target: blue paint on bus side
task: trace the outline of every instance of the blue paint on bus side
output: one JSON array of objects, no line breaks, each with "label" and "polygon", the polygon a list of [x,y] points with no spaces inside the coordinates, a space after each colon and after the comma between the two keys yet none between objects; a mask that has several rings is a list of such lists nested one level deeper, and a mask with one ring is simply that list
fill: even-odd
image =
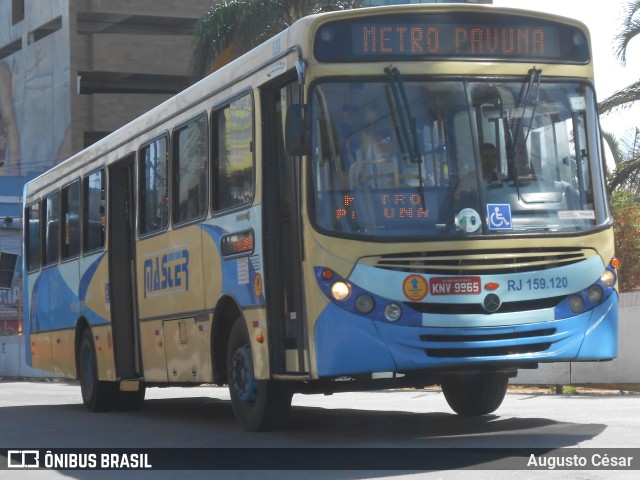
[{"label": "blue paint on bus side", "polygon": [[98,268],[104,257],[104,253],[101,253],[94,262],[92,262],[82,275],[80,280],[78,296],[80,300],[84,302],[86,298],[88,291],[94,276]]},{"label": "blue paint on bus side", "polygon": [[107,324],[109,320],[100,315],[85,305],[86,295],[100,263],[105,255],[101,255],[82,275],[77,294],[69,285],[61,273],[59,266],[51,267],[43,270],[35,281],[29,305],[24,317],[29,319],[28,324],[30,333],[36,333],[62,329],[75,328],[78,317],[83,315],[91,325]]},{"label": "blue paint on bus side", "polygon": [[[222,293],[233,296],[240,305],[244,307],[250,306],[263,305],[265,302],[264,292],[258,296],[254,287],[254,280],[257,272],[254,265],[247,256],[227,258],[223,257],[221,250],[221,243],[222,239],[225,235],[230,234],[226,230],[219,226],[208,224],[201,224],[202,230],[210,236],[218,250],[218,254],[221,260]],[[239,279],[239,262],[248,260],[248,281]],[[212,275],[217,275],[217,272],[211,272]]]}]

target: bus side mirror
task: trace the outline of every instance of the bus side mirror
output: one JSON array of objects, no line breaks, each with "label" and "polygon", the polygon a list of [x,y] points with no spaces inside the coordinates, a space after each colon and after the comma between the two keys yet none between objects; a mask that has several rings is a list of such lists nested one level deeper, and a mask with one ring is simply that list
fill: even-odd
[{"label": "bus side mirror", "polygon": [[285,124],[285,146],[287,154],[291,156],[299,156],[306,155],[310,149],[309,140],[309,111],[306,105],[298,104],[292,104],[287,109]]}]

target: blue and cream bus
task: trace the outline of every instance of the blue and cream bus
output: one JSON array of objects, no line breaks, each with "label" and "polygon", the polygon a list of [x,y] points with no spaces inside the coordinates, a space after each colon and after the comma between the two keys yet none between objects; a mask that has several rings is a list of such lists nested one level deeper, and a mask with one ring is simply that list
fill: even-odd
[{"label": "blue and cream bus", "polygon": [[612,221],[605,186],[605,170],[593,79],[593,67],[588,30],[575,20],[526,11],[483,6],[438,4],[370,8],[308,16],[273,38],[25,185],[25,345],[32,366],[79,380],[85,406],[93,411],[141,408],[147,387],[173,385],[228,384],[236,420],[247,430],[275,429],[284,423],[294,394],[440,385],[451,408],[462,416],[493,413],[503,400],[510,377],[545,362],[609,361],[617,355],[617,294]]}]

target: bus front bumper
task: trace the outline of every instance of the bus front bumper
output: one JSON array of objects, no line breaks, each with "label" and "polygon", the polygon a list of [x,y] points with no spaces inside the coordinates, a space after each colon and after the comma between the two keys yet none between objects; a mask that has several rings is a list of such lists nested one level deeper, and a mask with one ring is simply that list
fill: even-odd
[{"label": "bus front bumper", "polygon": [[317,371],[319,378],[380,372],[401,372],[409,370],[475,367],[485,364],[497,365],[505,364],[509,365],[558,362],[611,360],[616,357],[618,346],[618,295],[615,291],[602,303],[590,311],[572,317],[552,321],[536,322],[537,311],[531,311],[532,322],[527,324],[474,327],[411,327],[376,321],[348,312],[331,302],[315,323],[315,346]]}]

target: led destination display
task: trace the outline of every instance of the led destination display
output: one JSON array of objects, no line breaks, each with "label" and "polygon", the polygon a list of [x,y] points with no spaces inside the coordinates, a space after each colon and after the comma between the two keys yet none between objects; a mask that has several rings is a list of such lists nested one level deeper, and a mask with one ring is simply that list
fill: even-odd
[{"label": "led destination display", "polygon": [[420,60],[431,59],[490,59],[506,61],[556,61],[586,63],[590,57],[585,34],[577,27],[565,24],[520,16],[501,16],[470,14],[466,11],[455,14],[399,15],[330,23],[321,27],[316,36],[316,57],[321,61],[334,62],[410,59]]}]

